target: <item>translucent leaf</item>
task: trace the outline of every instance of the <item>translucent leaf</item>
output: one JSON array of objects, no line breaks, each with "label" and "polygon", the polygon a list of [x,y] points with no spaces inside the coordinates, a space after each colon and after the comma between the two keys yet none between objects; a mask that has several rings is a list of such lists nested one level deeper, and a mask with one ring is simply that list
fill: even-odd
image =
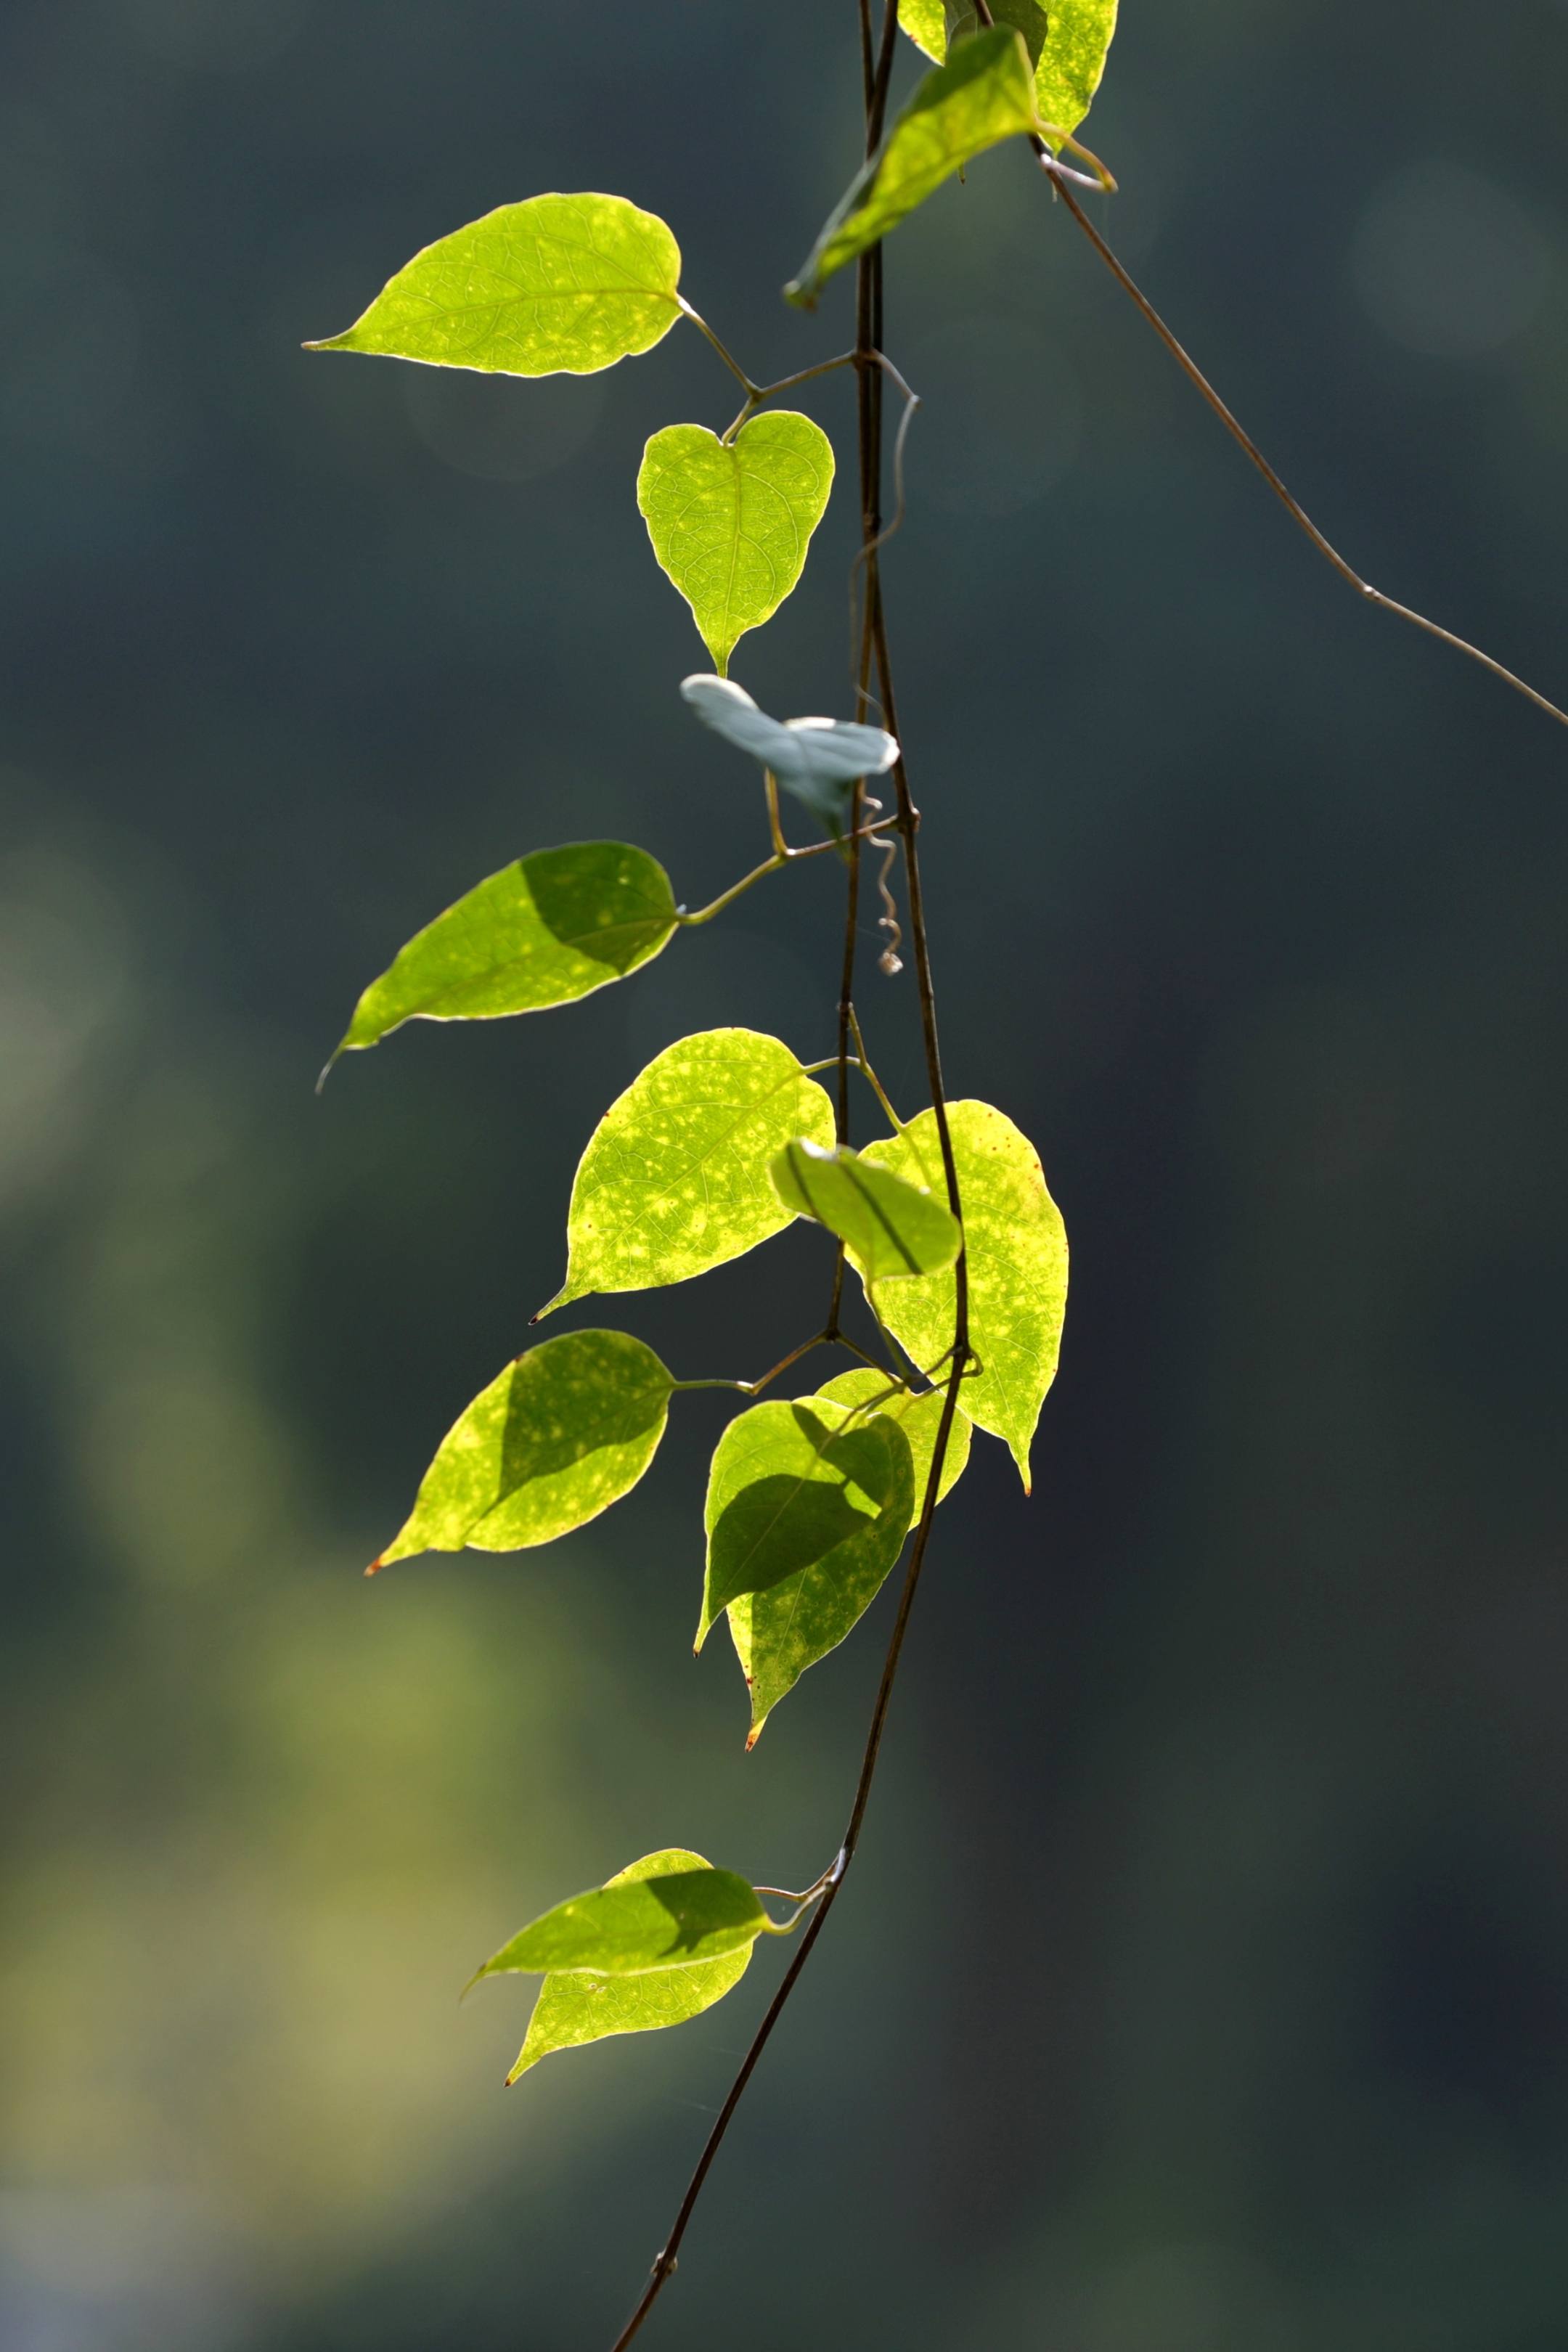
[{"label": "translucent leaf", "polygon": [[530,376],[554,373],[594,373],[658,342],[679,318],[679,250],[664,222],[619,197],[593,194],[548,194],[504,205],[422,250],[394,277],[357,322],[344,332],[305,348],[385,354],[436,364]]},{"label": "translucent leaf", "polygon": [[945,0],[900,0],[899,26],[926,56],[940,65],[945,60],[947,42]]},{"label": "translucent leaf", "polygon": [[814,1218],[846,1241],[868,1282],[925,1275],[954,1263],[961,1243],[961,1228],[942,1200],[927,1189],[864,1160],[847,1145],[825,1148],[805,1140],[793,1140],[772,1162],[770,1172],[783,1202],[804,1215]]},{"label": "translucent leaf", "polygon": [[665,428],[648,440],[637,479],[637,499],[658,562],[690,607],[699,630],[721,674],[740,636],[768,620],[798,583],[811,539],[828,501],[836,467],[830,442],[813,420],[795,412],[771,411],[753,416],[728,445],[703,426],[684,424]]},{"label": "translucent leaf", "polygon": [[[548,2054],[611,2036],[673,2026],[701,2013],[723,1997],[746,1971],[753,1947],[749,1943],[721,1958],[632,1976],[602,1976],[582,1971],[548,1973],[542,1984],[522,2049],[507,2079],[509,2086]],[[608,1886],[712,1867],[699,1853],[673,1848],[646,1856],[612,1878]]]},{"label": "translucent leaf", "polygon": [[540,1315],[584,1295],[662,1286],[692,1278],[752,1249],[794,1221],[767,1175],[770,1160],[796,1134],[826,1142],[836,1131],[831,1101],[779,1040],[743,1028],[723,1028],[680,1039],[655,1058],[609,1109],[588,1144],[575,1176],[568,1217],[569,1260],[565,1284]]},{"label": "translucent leaf", "polygon": [[732,1637],[752,1692],[752,1723],[748,1746],[754,1744],[767,1715],[807,1668],[842,1642],[873,1599],[901,1550],[914,1510],[912,1455],[908,1439],[897,1423],[879,1413],[855,1416],[848,1407],[814,1398],[756,1406],[730,1423],[713,1457],[705,1513],[710,1555],[698,1647],[721,1608],[728,1608]]},{"label": "translucent leaf", "polygon": [[[1043,39],[1039,28],[1044,13],[1034,0],[992,0],[991,14],[999,24],[1011,25],[1023,34],[1035,70],[1037,106],[1051,144],[1060,145],[1050,132],[1069,133],[1080,127],[1098,89],[1117,22],[1117,0],[1056,0],[1046,16]],[[900,23],[922,50],[940,64],[947,55],[947,19],[958,16],[954,29],[959,37],[979,20],[962,0],[901,0]]]},{"label": "translucent leaf", "polygon": [[664,1432],[673,1380],[657,1356],[638,1339],[620,1332],[592,1329],[567,1333],[524,1352],[476,1398],[448,1433],[421,1483],[413,1514],[375,1567],[426,1550],[510,1550],[544,1544],[595,1517],[636,1485],[648,1466]]},{"label": "translucent leaf", "polygon": [[780,722],[762,712],[750,696],[731,679],[694,675],[682,682],[680,692],[699,719],[769,769],[779,783],[813,810],[836,835],[842,831],[851,803],[855,781],[884,772],[900,756],[897,740],[879,728],[812,717]]},{"label": "translucent leaf", "polygon": [[[960,1401],[972,1421],[1007,1442],[1028,1491],[1030,1443],[1057,1365],[1067,1295],[1068,1249],[1061,1216],[1046,1188],[1038,1156],[1006,1116],[980,1101],[960,1101],[947,1106],[960,1183],[968,1265],[970,1337],[984,1370],[964,1380]],[[952,1347],[954,1330],[955,1285],[951,1270],[879,1289],[877,1308],[921,1369],[931,1372]],[[928,1108],[898,1137],[867,1146],[863,1158],[945,1192],[934,1115]]]},{"label": "translucent leaf", "polygon": [[[919,1521],[944,1402],[940,1388],[917,1394],[907,1391],[888,1394],[891,1384],[887,1376],[870,1367],[854,1369],[826,1382],[812,1402],[825,1401],[853,1406],[877,1399],[876,1410],[899,1423],[910,1446],[913,1477],[913,1505],[910,1526]],[[937,1500],[944,1499],[968,1464],[973,1427],[963,1412],[955,1413],[944,1457]]]},{"label": "translucent leaf", "polygon": [[700,1864],[637,1879],[627,1875],[567,1900],[529,1925],[483,1964],[472,1981],[504,1972],[585,1971],[595,1975],[626,1977],[706,1963],[750,1948],[757,1936],[773,1927],[751,1884],[738,1874]]},{"label": "translucent leaf", "polygon": [[1009,136],[1038,131],[1032,71],[1023,38],[1010,27],[1001,26],[958,44],[950,61],[926,76],[829,218],[800,275],[784,289],[787,299],[805,308],[814,307],[827,278],[883,237],[969,160]]},{"label": "translucent leaf", "polygon": [[649,855],[629,845],[599,841],[534,853],[484,880],[404,946],[391,968],[363,992],[338,1053],[369,1047],[408,1019],[486,1019],[527,1012],[579,998],[626,975],[660,951],[676,927],[676,908],[667,874]]}]

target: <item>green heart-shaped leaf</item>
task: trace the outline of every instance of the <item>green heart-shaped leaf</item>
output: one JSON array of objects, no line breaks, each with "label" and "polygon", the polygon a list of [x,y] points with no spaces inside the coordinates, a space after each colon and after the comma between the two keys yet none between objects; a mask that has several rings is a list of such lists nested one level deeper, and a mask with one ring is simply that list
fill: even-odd
[{"label": "green heart-shaped leaf", "polygon": [[[965,1236],[971,1343],[984,1369],[963,1381],[959,1400],[971,1420],[1007,1442],[1028,1491],[1030,1442],[1057,1366],[1068,1286],[1068,1247],[1062,1219],[1046,1187],[1038,1156],[1016,1127],[997,1109],[975,1100],[948,1105]],[[883,1320],[921,1368],[931,1373],[951,1349],[954,1336],[955,1279],[951,1269],[879,1288],[876,1304]],[[933,1112],[922,1111],[898,1137],[867,1146],[862,1157],[915,1181],[946,1189]]]},{"label": "green heart-shaped leaf", "polygon": [[[876,1399],[875,1411],[896,1422],[909,1442],[912,1461],[913,1490],[912,1528],[921,1512],[945,1397],[941,1388],[915,1394],[904,1390],[889,1393],[892,1384],[887,1375],[868,1367],[854,1369],[827,1381],[808,1402],[827,1402],[856,1407]],[[943,1500],[966,1467],[971,1449],[972,1423],[962,1411],[952,1418],[937,1499]]]},{"label": "green heart-shaped leaf", "polygon": [[620,843],[584,843],[531,854],[478,885],[405,945],[388,971],[363,991],[337,1054],[370,1047],[408,1019],[486,1019],[505,1016],[574,1000],[625,976],[660,951],[677,926],[677,910],[668,877],[657,861],[638,848]]},{"label": "green heart-shaped leaf", "polygon": [[664,222],[619,197],[593,194],[546,194],[501,207],[426,247],[400,270],[350,330],[305,348],[395,356],[429,363],[523,375],[595,373],[658,343],[679,317],[679,247]]},{"label": "green heart-shaped leaf", "polygon": [[1009,136],[1038,131],[1033,73],[1023,37],[1009,26],[1000,26],[957,44],[949,61],[926,76],[826,224],[803,270],[784,289],[787,299],[813,309],[827,278],[882,238],[968,161]]},{"label": "green heart-shaped leaf", "polygon": [[637,480],[637,498],[657,558],[689,605],[721,676],[740,636],[768,620],[799,581],[811,538],[827,505],[836,467],[831,445],[814,421],[795,412],[771,411],[752,417],[729,444],[695,424],[668,426],[648,440]]},{"label": "green heart-shaped leaf", "polygon": [[712,1961],[750,1948],[759,1934],[773,1931],[773,1925],[749,1881],[700,1862],[697,1866],[634,1879],[630,1874],[567,1900],[529,1925],[483,1965],[471,1981],[499,1973],[577,1971],[610,1977],[633,1976]]},{"label": "green heart-shaped leaf", "polygon": [[[558,1971],[545,1975],[519,2057],[506,2079],[509,2086],[548,2054],[610,2036],[670,2027],[696,2016],[721,2000],[744,1974],[754,1947],[749,1942],[721,1958],[627,1976],[597,1975],[582,1971]],[[701,1856],[687,1850],[670,1849],[647,1855],[614,1876],[608,1886],[712,1868]]]},{"label": "green heart-shaped leaf", "polygon": [[747,1252],[792,1222],[795,1213],[783,1203],[767,1173],[769,1161],[797,1133],[826,1143],[834,1134],[834,1107],[780,1041],[745,1029],[727,1028],[687,1036],[656,1057],[605,1114],[584,1152],[574,1180],[568,1218],[569,1263],[563,1286],[533,1320],[587,1293],[645,1289],[688,1280]]},{"label": "green heart-shaped leaf", "polygon": [[[1099,87],[1117,22],[1118,0],[1056,0],[1046,16],[1043,39],[1038,27],[1043,12],[1035,0],[992,0],[991,14],[997,23],[1011,26],[1023,34],[1035,70],[1036,102],[1049,144],[1060,145],[1054,133],[1071,133],[1082,123]],[[959,0],[901,0],[899,23],[919,47],[940,65],[948,49],[948,21],[956,16],[976,23],[973,7]]]},{"label": "green heart-shaped leaf", "polygon": [[806,1669],[843,1641],[869,1604],[900,1554],[914,1512],[912,1453],[903,1429],[882,1414],[857,1415],[849,1407],[815,1398],[756,1406],[730,1423],[712,1459],[705,1512],[710,1557],[698,1646],[721,1609],[728,1609],[731,1635],[751,1690],[752,1720],[748,1747],[753,1745],[769,1713]]},{"label": "green heart-shaped leaf", "polygon": [[657,1450],[666,1424],[673,1379],[653,1351],[629,1334],[593,1329],[567,1333],[529,1349],[476,1397],[446,1437],[421,1484],[413,1514],[374,1567],[426,1550],[510,1550],[544,1544],[595,1517],[639,1481]]},{"label": "green heart-shaped leaf", "polygon": [[961,1228],[943,1201],[927,1190],[864,1160],[847,1144],[827,1149],[796,1139],[773,1161],[770,1173],[784,1202],[802,1214],[815,1219],[847,1242],[868,1282],[924,1275],[953,1263],[962,1243]]}]

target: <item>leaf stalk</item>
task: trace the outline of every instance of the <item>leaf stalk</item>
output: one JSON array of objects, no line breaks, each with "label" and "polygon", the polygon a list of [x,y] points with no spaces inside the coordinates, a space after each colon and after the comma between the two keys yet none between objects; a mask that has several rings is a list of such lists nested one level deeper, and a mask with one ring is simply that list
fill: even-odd
[{"label": "leaf stalk", "polygon": [[[792,846],[783,841],[782,831],[774,835],[778,845],[772,855],[709,905],[694,912],[678,908],[674,920],[684,928],[706,924],[762,879],[791,864],[842,848],[841,841],[831,839],[803,846]],[[874,824],[847,837],[851,840],[868,837],[878,829]],[[769,805],[776,825],[776,797]]]}]

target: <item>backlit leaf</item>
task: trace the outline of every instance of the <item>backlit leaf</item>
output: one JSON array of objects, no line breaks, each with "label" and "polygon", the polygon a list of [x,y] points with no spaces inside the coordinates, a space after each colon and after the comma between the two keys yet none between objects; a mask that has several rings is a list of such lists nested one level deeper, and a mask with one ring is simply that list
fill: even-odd
[{"label": "backlit leaf", "polygon": [[707,1500],[708,1564],[698,1649],[722,1609],[743,1594],[766,1592],[803,1570],[820,1564],[832,1568],[840,1547],[852,1547],[852,1562],[874,1565],[879,1583],[898,1552],[910,1520],[893,1508],[910,1477],[908,1440],[878,1413],[858,1416],[807,1400],[764,1403],[731,1422],[713,1457]]},{"label": "backlit leaf", "polygon": [[1007,137],[1039,130],[1033,76],[1024,39],[1009,26],[1000,26],[958,44],[950,61],[927,75],[827,221],[804,268],[784,290],[789,300],[813,308],[826,279],[883,237],[968,161]]},{"label": "backlit leaf", "polygon": [[[968,1266],[970,1337],[984,1370],[963,1381],[960,1402],[972,1421],[1007,1442],[1028,1490],[1030,1442],[1057,1366],[1067,1293],[1068,1251],[1062,1219],[1046,1187],[1038,1158],[1026,1138],[1002,1112],[975,1100],[947,1106],[960,1185]],[[951,1269],[878,1289],[878,1311],[916,1363],[930,1374],[952,1345],[956,1286]],[[928,1108],[895,1138],[867,1146],[863,1157],[910,1179],[945,1190],[934,1116]]]},{"label": "backlit leaf", "polygon": [[[852,1406],[876,1400],[875,1410],[898,1423],[909,1442],[912,1459],[913,1488],[912,1528],[921,1515],[944,1402],[941,1388],[916,1394],[904,1391],[889,1394],[891,1383],[886,1375],[869,1367],[858,1368],[831,1379],[816,1393],[816,1399]],[[944,1499],[966,1466],[970,1454],[972,1425],[963,1411],[952,1417],[937,1499]]]},{"label": "backlit leaf", "polygon": [[759,1405],[730,1423],[713,1457],[705,1513],[710,1557],[698,1646],[721,1609],[727,1606],[735,1646],[752,1691],[752,1723],[748,1746],[754,1744],[767,1715],[807,1668],[842,1642],[873,1599],[901,1550],[914,1510],[912,1455],[902,1428],[882,1414],[857,1415],[847,1406],[815,1398]]},{"label": "backlit leaf", "polygon": [[702,1964],[750,1948],[759,1934],[774,1929],[751,1884],[737,1874],[701,1864],[637,1879],[626,1875],[560,1904],[521,1930],[479,1969],[473,1980],[505,1972],[585,1971],[596,1976],[625,1977]]},{"label": "backlit leaf", "polygon": [[389,355],[435,364],[524,375],[595,373],[658,343],[679,317],[679,247],[663,221],[617,196],[546,194],[500,207],[423,249],[394,277],[358,321],[342,333],[305,348]]},{"label": "backlit leaf", "polygon": [[942,1197],[862,1158],[847,1144],[826,1148],[797,1139],[773,1160],[770,1172],[783,1202],[802,1214],[813,1218],[847,1242],[868,1282],[925,1275],[952,1264],[961,1246],[961,1229]]},{"label": "backlit leaf", "polygon": [[726,1027],[680,1039],[654,1059],[611,1108],[592,1137],[575,1175],[568,1219],[569,1262],[565,1285],[540,1315],[589,1293],[643,1289],[685,1281],[745,1253],[794,1221],[767,1175],[770,1160],[796,1134],[827,1142],[836,1126],[830,1099],[779,1040],[744,1029]]},{"label": "backlit leaf", "polygon": [[836,466],[828,438],[809,417],[787,410],[755,415],[728,445],[700,425],[676,425],[655,434],[647,445],[637,481],[637,499],[658,561],[691,608],[699,630],[721,675],[741,635],[764,623],[796,586],[813,534],[828,502]]},{"label": "backlit leaf", "polygon": [[[611,2036],[673,2026],[696,2016],[721,2000],[746,1971],[753,1947],[749,1943],[721,1958],[631,1976],[602,1976],[582,1971],[547,1973],[542,1985],[521,2053],[506,2079],[509,2085],[550,2053]],[[609,1886],[712,1867],[700,1854],[673,1848],[646,1856],[612,1878]]]},{"label": "backlit leaf", "polygon": [[731,679],[695,675],[682,681],[680,693],[701,722],[760,761],[784,787],[815,812],[836,835],[842,831],[851,805],[855,780],[884,772],[899,758],[898,741],[884,730],[813,716],[779,722],[761,711],[750,695]]},{"label": "backlit leaf", "polygon": [[338,1053],[369,1047],[409,1018],[445,1020],[497,1018],[572,1001],[619,979],[659,952],[676,927],[676,908],[666,871],[646,852],[625,844],[595,841],[534,853],[479,883],[404,946],[389,970],[363,992]]},{"label": "backlit leaf", "polygon": [[947,45],[945,0],[900,0],[899,26],[928,58],[939,65],[945,60]]},{"label": "backlit leaf", "polygon": [[426,1550],[509,1550],[543,1544],[592,1519],[636,1485],[648,1466],[664,1432],[673,1380],[657,1356],[639,1340],[622,1332],[591,1329],[564,1334],[526,1351],[476,1398],[447,1436],[421,1484],[413,1514],[375,1567]]},{"label": "backlit leaf", "polygon": [[[1047,14],[1032,0],[992,0],[991,14],[997,23],[1010,25],[1023,34],[1035,69],[1036,104],[1047,132],[1069,133],[1080,127],[1098,89],[1117,21],[1117,0],[1054,0]],[[947,54],[949,19],[958,37],[979,22],[967,0],[902,0],[899,22],[920,47],[940,64]]]}]

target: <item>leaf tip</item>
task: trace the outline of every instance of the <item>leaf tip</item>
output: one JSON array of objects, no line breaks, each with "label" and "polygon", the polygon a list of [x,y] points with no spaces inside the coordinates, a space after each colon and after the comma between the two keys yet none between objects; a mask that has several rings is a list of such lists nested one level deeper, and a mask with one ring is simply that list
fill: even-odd
[{"label": "leaf tip", "polygon": [[380,1555],[364,1569],[363,1573],[366,1578],[374,1577],[385,1564],[384,1557]]}]

